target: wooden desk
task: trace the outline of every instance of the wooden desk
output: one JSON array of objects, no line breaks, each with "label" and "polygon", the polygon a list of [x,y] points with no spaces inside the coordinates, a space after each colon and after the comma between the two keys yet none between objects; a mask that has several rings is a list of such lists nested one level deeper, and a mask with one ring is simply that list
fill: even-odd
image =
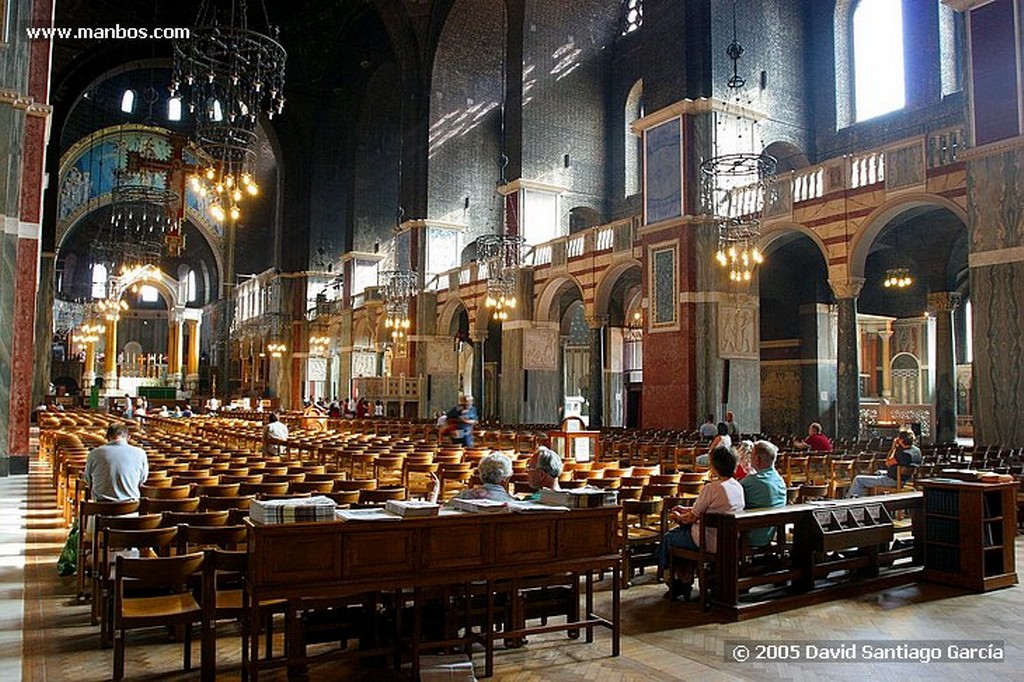
[{"label": "wooden desk", "polygon": [[[586,630],[588,642],[592,641],[594,625],[611,628],[613,657],[619,654],[620,562],[617,533],[618,506],[557,513],[532,514],[458,515],[394,521],[361,521],[259,525],[247,519],[249,560],[246,581],[246,601],[250,614],[248,623],[258,623],[258,603],[272,599],[288,599],[288,616],[293,625],[305,599],[339,598],[374,592],[413,589],[415,599],[421,588],[486,581],[489,595],[483,637],[485,652],[485,676],[492,675],[494,640],[556,629]],[[584,574],[586,609],[582,620],[570,624],[494,633],[493,583],[559,573]],[[612,571],[612,613],[610,619],[593,614],[593,571]],[[296,672],[305,667],[305,647],[292,627],[286,649],[287,666]],[[243,646],[249,646],[248,665],[252,681],[256,682],[259,668],[269,663],[258,659],[258,633],[251,627]],[[413,676],[418,677],[419,621],[416,617],[412,636]]]}]

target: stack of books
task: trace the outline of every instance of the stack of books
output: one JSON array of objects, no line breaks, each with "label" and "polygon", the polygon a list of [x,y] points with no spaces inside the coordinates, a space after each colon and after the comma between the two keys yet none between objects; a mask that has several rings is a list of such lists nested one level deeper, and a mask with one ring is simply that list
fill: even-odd
[{"label": "stack of books", "polygon": [[617,492],[613,490],[608,490],[596,488],[579,488],[570,490],[558,490],[544,489],[540,490],[539,502],[546,505],[563,506],[571,509],[580,508],[589,508],[607,506],[615,506],[617,502]]},{"label": "stack of books", "polygon": [[334,520],[336,506],[332,499],[325,496],[314,496],[316,497],[287,499],[252,501],[250,508],[250,517],[255,523],[270,524]]},{"label": "stack of books", "polygon": [[437,516],[441,507],[437,503],[420,500],[387,500],[385,507],[386,511],[392,514],[404,517],[420,517]]},{"label": "stack of books", "polygon": [[484,499],[464,499],[456,498],[452,500],[452,506],[456,509],[464,512],[475,513],[506,513],[510,511],[508,503],[499,501]]}]

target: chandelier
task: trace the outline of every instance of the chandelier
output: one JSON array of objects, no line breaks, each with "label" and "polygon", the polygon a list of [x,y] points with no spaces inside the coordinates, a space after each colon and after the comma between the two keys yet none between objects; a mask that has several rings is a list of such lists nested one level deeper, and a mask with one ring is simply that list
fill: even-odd
[{"label": "chandelier", "polygon": [[[177,201],[177,194],[172,190],[127,182],[115,186],[111,193],[111,223],[116,233],[122,236],[126,244],[146,244],[145,252],[153,252],[155,243],[158,257],[161,246],[166,245],[169,256],[178,257],[184,245],[180,222],[175,214],[174,207]],[[127,178],[127,174],[119,172],[119,180]]]},{"label": "chandelier", "polygon": [[104,332],[104,325],[94,321],[91,321],[84,324],[80,327],[78,332],[73,335],[72,339],[74,343],[82,346],[98,343],[100,334]]},{"label": "chandelier", "polygon": [[628,322],[626,337],[626,341],[631,342],[637,342],[642,340],[643,334],[643,316],[641,311],[637,310],[632,315]]},{"label": "chandelier", "polygon": [[711,158],[701,164],[702,188],[705,206],[711,213],[718,230],[718,242],[715,258],[719,265],[728,270],[732,282],[750,282],[754,268],[763,262],[763,255],[756,245],[760,235],[762,213],[770,202],[769,192],[774,192],[772,182],[777,166],[776,159],[766,154],[732,153]]},{"label": "chandelier", "polygon": [[886,272],[886,276],[882,285],[886,288],[904,289],[914,284],[914,280],[909,269],[905,267],[890,268]]},{"label": "chandelier", "polygon": [[331,340],[330,336],[324,331],[318,331],[314,329],[313,333],[309,338],[309,354],[316,356],[324,356],[328,354],[329,347]]},{"label": "chandelier", "polygon": [[526,240],[521,235],[496,234],[480,236],[477,240],[478,259],[486,266],[487,276],[487,290],[485,305],[493,311],[492,316],[494,320],[503,321],[508,319],[509,311],[517,307],[517,274],[522,264],[522,248]]},{"label": "chandelier", "polygon": [[202,172],[191,175],[192,188],[203,197],[210,197],[210,214],[220,223],[229,218],[235,222],[241,215],[240,204],[244,198],[258,195],[259,189],[254,175],[257,118],[262,110],[270,118],[283,111],[285,100],[283,95],[286,53],[278,41],[278,29],[267,24],[268,35],[249,28],[247,1],[233,0],[222,2],[222,12],[217,12],[216,0],[202,3],[195,26],[187,39],[174,43],[174,63],[170,87],[172,97],[182,97],[195,119],[195,135],[198,145],[209,158],[209,164]]},{"label": "chandelier", "polygon": [[272,342],[267,344],[266,348],[272,358],[281,358],[287,350],[287,345],[282,342]]},{"label": "chandelier", "polygon": [[418,279],[416,271],[406,270],[381,271],[378,278],[381,294],[385,302],[385,329],[389,332],[393,342],[398,343],[404,339],[411,327],[411,321],[409,315],[409,307],[410,299],[416,295],[418,290]]}]

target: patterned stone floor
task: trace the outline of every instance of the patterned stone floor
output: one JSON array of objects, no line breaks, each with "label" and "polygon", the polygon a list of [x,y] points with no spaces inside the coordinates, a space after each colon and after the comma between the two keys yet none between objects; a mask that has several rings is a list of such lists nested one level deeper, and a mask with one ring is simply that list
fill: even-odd
[{"label": "patterned stone floor", "polygon": [[[1024,588],[1017,587],[976,595],[930,584],[873,594],[734,624],[717,623],[700,614],[695,605],[663,601],[663,588],[649,581],[624,591],[622,656],[611,659],[609,636],[599,631],[592,646],[557,633],[533,638],[521,649],[496,652],[494,680],[577,682],[581,680],[872,680],[1020,680],[1024,653]],[[54,566],[66,533],[53,510],[48,472],[34,464],[31,476],[0,480],[0,680],[91,682],[111,678],[111,651],[98,648],[98,630],[88,625],[88,607],[73,602],[73,578],[58,578]],[[932,640],[1005,640],[1007,660],[1000,663],[860,663],[738,662],[724,659],[727,641],[775,644],[824,639],[838,642]],[[169,641],[164,631],[141,632],[128,640],[127,679],[198,680],[198,672],[180,672],[180,645]],[[311,664],[310,680],[376,680],[409,679],[386,669],[360,668],[351,661],[332,661]],[[239,680],[237,630],[222,628],[218,644],[219,679]],[[282,672],[260,676],[272,680],[286,679]],[[482,672],[482,655],[476,657],[478,675]],[[198,665],[198,643],[192,656]]]}]

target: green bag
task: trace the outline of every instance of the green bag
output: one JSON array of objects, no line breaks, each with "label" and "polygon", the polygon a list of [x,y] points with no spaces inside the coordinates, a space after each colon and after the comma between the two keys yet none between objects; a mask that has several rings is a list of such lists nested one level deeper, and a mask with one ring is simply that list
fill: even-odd
[{"label": "green bag", "polygon": [[57,563],[57,571],[60,576],[70,576],[76,574],[78,545],[79,537],[79,528],[77,518],[71,528],[63,549]]}]

